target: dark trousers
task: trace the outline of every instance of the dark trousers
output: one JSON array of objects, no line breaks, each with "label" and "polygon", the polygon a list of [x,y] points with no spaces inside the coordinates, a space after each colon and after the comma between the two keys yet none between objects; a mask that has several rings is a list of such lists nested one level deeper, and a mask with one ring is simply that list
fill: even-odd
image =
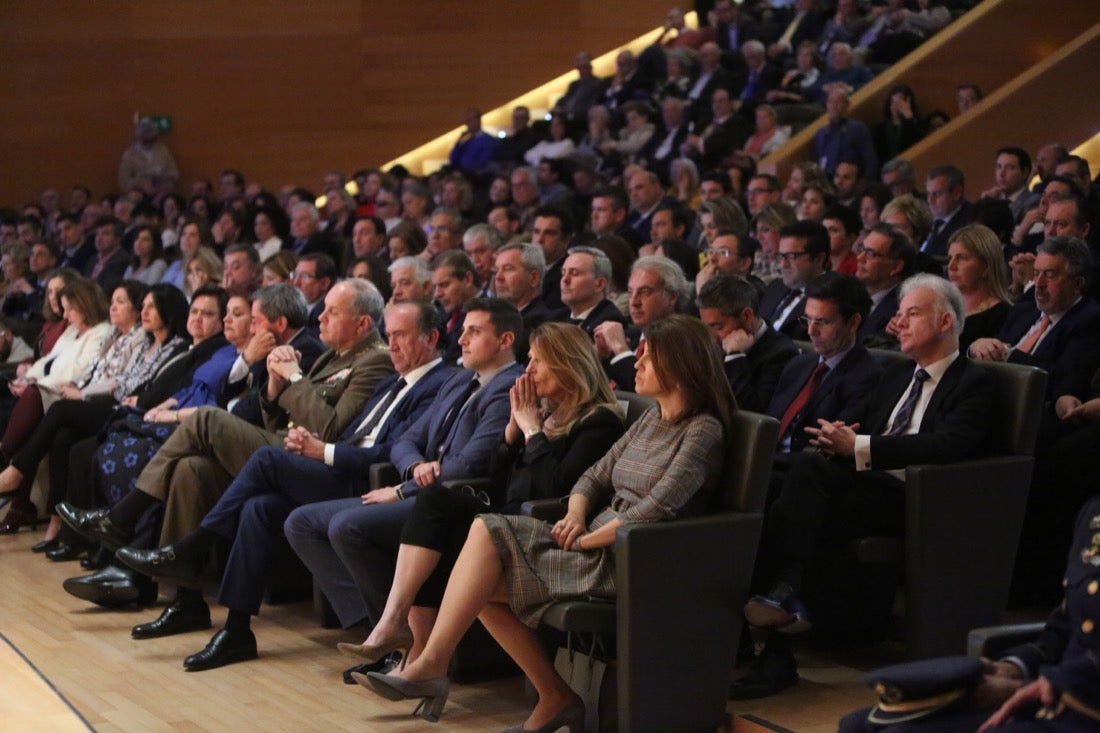
[{"label": "dark trousers", "polygon": [[366,487],[366,480],[337,472],[320,461],[292,454],[273,446],[263,446],[252,455],[236,478],[202,521],[200,525],[232,542],[219,595],[219,603],[231,609],[255,615],[259,610],[276,543],[282,534],[284,522],[294,509],[304,504],[359,495]]},{"label": "dark trousers", "polygon": [[[803,453],[792,457],[787,477],[769,512],[761,551],[762,560],[781,572],[782,568],[805,568],[831,547],[836,547],[855,537],[873,535],[901,535],[904,530],[904,482],[882,471],[856,471],[850,460],[831,459],[817,453]],[[784,577],[780,579],[799,587],[801,578]]]}]

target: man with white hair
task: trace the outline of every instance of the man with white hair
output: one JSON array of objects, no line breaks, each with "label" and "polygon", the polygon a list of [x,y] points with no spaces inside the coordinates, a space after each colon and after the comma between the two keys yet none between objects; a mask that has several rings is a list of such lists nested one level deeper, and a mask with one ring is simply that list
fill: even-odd
[{"label": "man with white hair", "polygon": [[797,682],[793,653],[780,637],[808,629],[812,621],[799,596],[805,572],[821,556],[821,548],[863,536],[901,536],[905,521],[905,485],[899,473],[911,464],[943,464],[979,457],[987,449],[994,425],[988,416],[994,413],[996,397],[992,380],[959,350],[959,338],[965,318],[965,304],[956,286],[943,278],[919,273],[903,283],[899,308],[899,339],[902,352],[914,360],[890,366],[867,399],[843,411],[836,421],[818,420],[818,427],[806,428],[817,451],[795,455],[783,486],[771,508],[761,546],[761,568],[772,585],[769,594],[752,598],[745,607],[746,620],[755,627],[786,632],[772,635],[744,681],[735,682],[731,696],[741,698],[766,696]]},{"label": "man with white hair", "polygon": [[333,239],[322,230],[319,212],[312,203],[301,201],[292,206],[290,213],[291,248],[297,257],[316,252],[325,254],[332,258],[341,273],[344,268],[343,249],[337,241]]},{"label": "man with white hair", "polygon": [[654,255],[642,257],[634,262],[628,283],[629,313],[633,326],[628,329],[617,321],[606,321],[595,328],[594,332],[597,354],[604,362],[605,370],[617,389],[633,392],[635,383],[635,356],[642,339],[642,329],[651,323],[677,312],[681,300],[689,293],[689,285],[679,264],[668,258]]}]

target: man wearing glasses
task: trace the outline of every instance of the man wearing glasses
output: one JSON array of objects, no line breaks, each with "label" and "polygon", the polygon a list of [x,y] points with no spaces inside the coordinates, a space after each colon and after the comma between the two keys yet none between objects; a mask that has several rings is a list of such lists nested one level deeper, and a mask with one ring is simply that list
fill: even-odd
[{"label": "man wearing glasses", "polygon": [[821,224],[810,221],[800,221],[781,228],[778,255],[780,271],[780,278],[769,283],[761,300],[759,315],[769,321],[774,329],[795,340],[807,340],[808,332],[799,319],[805,313],[805,287],[825,272],[829,260],[830,246],[828,231]]},{"label": "man wearing glasses", "polygon": [[897,338],[887,331],[887,326],[898,310],[898,286],[912,272],[917,250],[906,234],[890,225],[881,223],[873,226],[862,242],[853,249],[857,256],[856,276],[866,288],[873,305],[870,313],[859,328],[858,341],[870,347],[885,348],[897,348]]},{"label": "man wearing glasses", "polygon": [[337,279],[336,265],[329,256],[321,253],[311,253],[303,256],[298,262],[290,277],[291,282],[305,297],[309,310],[309,316],[307,327],[316,337],[320,333],[320,316],[324,309],[325,296]]}]

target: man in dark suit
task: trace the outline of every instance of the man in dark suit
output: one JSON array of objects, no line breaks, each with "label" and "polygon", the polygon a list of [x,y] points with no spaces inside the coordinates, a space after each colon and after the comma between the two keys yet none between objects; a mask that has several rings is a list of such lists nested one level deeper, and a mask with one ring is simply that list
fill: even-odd
[{"label": "man in dark suit", "polygon": [[760,302],[759,315],[769,321],[773,328],[787,335],[794,340],[805,340],[808,334],[804,325],[800,320],[805,308],[805,287],[824,272],[830,249],[828,232],[822,225],[811,221],[798,221],[781,229],[778,255],[781,277],[769,283]]},{"label": "man in dark suit", "polygon": [[57,220],[58,236],[58,244],[60,248],[60,257],[57,267],[68,267],[82,273],[85,265],[95,254],[94,237],[86,237],[79,218],[75,214],[64,212],[59,215]]},{"label": "man in dark suit", "polygon": [[516,306],[523,320],[523,336],[517,339],[515,350],[517,360],[526,364],[529,348],[529,334],[541,324],[551,319],[551,312],[542,299],[540,283],[545,264],[542,248],[533,244],[513,243],[502,246],[496,253],[494,264],[495,275],[494,282],[496,295]]},{"label": "man in dark suit", "polygon": [[976,359],[1006,361],[1041,367],[1049,373],[1047,394],[1051,400],[1062,395],[1074,395],[1081,399],[1089,397],[1091,377],[1100,364],[1100,308],[1084,295],[1091,270],[1091,257],[1087,246],[1082,240],[1071,237],[1054,236],[1040,245],[1034,264],[1035,274],[1034,297],[1013,307],[997,338],[978,339],[969,347],[969,354]]},{"label": "man in dark suit", "polygon": [[860,327],[858,338],[861,343],[874,348],[897,348],[897,339],[887,332],[887,326],[898,311],[898,289],[902,281],[911,274],[917,253],[915,247],[905,234],[891,225],[879,223],[872,228],[857,247],[857,265],[856,276],[865,287],[872,300],[872,310]]},{"label": "man in dark suit", "polygon": [[926,197],[933,216],[933,224],[929,237],[920,245],[920,251],[929,256],[946,257],[951,236],[958,230],[973,221],[974,214],[972,204],[965,200],[965,179],[962,170],[952,165],[943,165],[932,168],[926,180]]},{"label": "man in dark suit", "polygon": [[[165,514],[161,532],[161,544],[168,544],[193,530],[254,452],[265,445],[282,446],[290,423],[310,430],[324,440],[333,440],[359,412],[378,384],[394,370],[388,352],[375,327],[384,305],[376,288],[366,280],[350,279],[337,284],[327,295],[321,338],[330,347],[307,374],[302,369],[298,356],[290,346],[279,346],[267,358],[268,380],[261,399],[263,429],[217,408],[201,408],[182,422],[138,477],[135,488],[109,510],[80,511],[62,502],[57,512],[78,534],[115,548],[128,543],[142,514],[157,502],[165,502]],[[211,474],[221,480],[209,480]]]},{"label": "man in dark suit", "polygon": [[662,185],[658,176],[650,171],[638,171],[629,178],[628,185],[628,194],[630,202],[630,210],[625,221],[626,225],[633,229],[642,242],[646,244],[651,243],[651,223],[653,214],[661,205],[675,203],[675,199],[664,195]]},{"label": "man in dark suit", "polygon": [[871,300],[863,286],[852,276],[829,272],[808,284],[804,318],[814,352],[796,356],[786,364],[766,412],[780,421],[779,451],[776,462],[784,471],[792,453],[799,453],[807,447],[810,437],[804,428],[817,426],[819,420],[834,421],[845,407],[859,403],[878,381],[883,370],[857,338],[858,329],[870,310]]},{"label": "man in dark suit", "polygon": [[596,330],[603,322],[614,321],[624,325],[626,318],[614,303],[606,298],[612,274],[611,263],[605,252],[591,247],[572,247],[566,257],[562,270],[560,290],[564,308],[552,314],[552,320],[573,323],[579,326],[594,339]]},{"label": "man in dark suit", "polygon": [[642,339],[642,330],[651,323],[678,311],[682,300],[689,294],[689,286],[679,265],[669,258],[654,255],[639,258],[633,264],[628,285],[629,311],[632,326],[628,329],[619,321],[609,319],[594,329],[596,352],[616,389],[633,392],[635,388],[635,353]]},{"label": "man in dark suit", "polygon": [[422,488],[440,482],[487,475],[490,461],[510,416],[509,390],[522,371],[512,353],[515,336],[522,328],[519,312],[511,305],[497,298],[471,300],[463,328],[464,364],[470,368],[457,373],[442,386],[431,406],[394,444],[389,456],[405,483],[377,489],[363,496],[308,505],[293,511],[284,525],[286,536],[323,589],[342,625],[350,627],[365,620],[371,626],[381,617],[393,573],[402,527],[412,508],[414,495]]},{"label": "man in dark suit", "polygon": [[736,4],[731,0],[717,0],[714,4],[714,14],[717,21],[715,33],[717,44],[726,56],[731,57],[731,62],[736,66],[736,57],[740,48],[749,40],[758,40],[761,36],[760,29],[750,14],[741,11],[740,5]]},{"label": "man in dark suit", "polygon": [[645,165],[647,169],[657,174],[663,183],[671,185],[670,168],[672,161],[680,157],[680,149],[688,133],[689,123],[685,116],[683,100],[673,97],[668,97],[661,104],[662,123],[661,128],[651,136],[649,140],[636,154],[635,160]]},{"label": "man in dark suit", "polygon": [[545,205],[538,208],[534,213],[534,221],[532,231],[532,243],[542,248],[546,266],[542,279],[542,296],[547,307],[552,311],[559,309],[562,305],[560,286],[562,271],[567,251],[575,229],[575,219],[567,207],[555,205]]},{"label": "man in dark suit", "polygon": [[435,300],[444,315],[444,339],[441,345],[444,361],[451,365],[456,365],[462,355],[462,348],[459,342],[463,332],[462,326],[465,313],[464,309],[466,302],[478,295],[480,283],[474,264],[463,251],[449,250],[438,255],[432,264],[432,282]]},{"label": "man in dark suit", "polygon": [[[351,421],[334,443],[321,440],[304,428],[293,428],[285,438],[285,447],[265,446],[256,451],[195,531],[172,544],[155,550],[120,549],[119,559],[143,573],[180,578],[185,585],[194,582],[219,537],[231,543],[218,601],[230,609],[225,629],[217,633],[205,650],[185,661],[187,670],[209,669],[256,656],[256,640],[250,629],[250,617],[259,611],[274,550],[286,518],[298,505],[357,496],[369,489],[369,468],[375,463],[389,461],[392,444],[427,411],[442,384],[455,372],[443,363],[438,351],[439,319],[436,309],[426,302],[391,305],[385,314],[390,342],[390,356],[396,373],[382,381],[359,415]],[[198,590],[171,604],[156,621],[134,628],[135,638],[150,638],[210,627],[209,611]]]},{"label": "man in dark suit", "polygon": [[[715,42],[707,42],[699,49],[699,60],[700,68],[696,80],[687,93],[687,119],[694,124],[695,131],[701,131],[712,114],[710,107],[714,92],[721,88],[729,90],[734,86],[734,80],[730,72],[721,66],[722,51]],[[740,54],[735,56],[740,63]]]},{"label": "man in dark suit", "polygon": [[[962,297],[953,283],[922,273],[905,281],[900,305],[899,336],[902,351],[917,363],[901,363],[887,370],[880,382],[861,403],[844,411],[836,421],[820,420],[817,428],[806,428],[819,452],[805,452],[794,458],[782,489],[770,510],[761,547],[760,577],[772,586],[767,595],[753,597],[745,607],[745,617],[753,627],[794,633],[811,627],[809,615],[799,596],[805,569],[821,556],[824,549],[867,534],[901,535],[904,525],[904,483],[895,472],[913,463],[948,463],[980,456],[987,448],[995,399],[993,385],[980,369],[958,352],[958,339],[966,311]],[[771,679],[751,677],[734,685],[733,693],[752,692],[759,696],[777,691],[797,681],[792,653],[787,649],[772,651],[783,659],[762,659],[757,671],[769,670]]]},{"label": "man in dark suit", "polygon": [[316,252],[328,255],[334,262],[338,272],[342,272],[344,265],[344,249],[340,242],[321,230],[320,214],[312,203],[302,200],[290,209],[290,231],[291,237],[290,248],[297,257]]},{"label": "man in dark suit", "polygon": [[319,252],[311,252],[300,257],[290,277],[290,282],[305,296],[308,312],[307,328],[316,335],[320,333],[320,317],[325,308],[325,297],[338,278],[338,272],[334,260],[326,254]]},{"label": "man in dark suit", "polygon": [[768,61],[764,44],[757,40],[749,40],[741,48],[745,68],[742,84],[734,89],[740,101],[739,114],[755,123],[755,108],[764,102],[767,92],[779,87],[782,77],[782,72]]},{"label": "man in dark suit", "polygon": [[758,294],[755,288],[744,278],[733,275],[718,275],[706,282],[699,291],[696,301],[701,320],[717,338],[724,353],[725,371],[739,408],[760,412],[768,405],[786,363],[799,352],[789,338],[771,329],[767,322],[757,317]]},{"label": "man in dark suit", "polygon": [[307,373],[326,348],[306,327],[309,313],[305,297],[300,290],[286,283],[279,283],[262,288],[254,293],[249,341],[220,383],[219,390],[221,403],[229,405],[234,414],[256,425],[263,425],[263,418],[260,403],[260,391],[265,388],[267,379],[266,358],[279,345],[289,345],[298,352],[302,369]]},{"label": "man in dark suit", "polygon": [[131,261],[131,255],[122,248],[123,224],[113,217],[104,217],[97,222],[95,228],[95,254],[85,262],[83,275],[96,281],[106,293],[110,293],[122,279]]},{"label": "man in dark suit", "polygon": [[694,133],[688,135],[681,148],[682,153],[693,158],[699,163],[708,167],[720,167],[725,158],[743,146],[750,136],[752,128],[749,122],[735,112],[732,93],[726,87],[720,87],[713,92],[711,98],[711,107],[712,115],[705,125],[696,124]]}]

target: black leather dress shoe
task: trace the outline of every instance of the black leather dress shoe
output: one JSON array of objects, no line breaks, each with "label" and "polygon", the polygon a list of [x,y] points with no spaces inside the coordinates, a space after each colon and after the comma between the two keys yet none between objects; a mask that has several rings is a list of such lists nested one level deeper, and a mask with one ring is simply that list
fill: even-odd
[{"label": "black leather dress shoe", "polygon": [[156,601],[157,595],[157,585],[149,578],[126,568],[122,568],[115,565],[109,565],[101,571],[91,575],[68,578],[63,583],[64,589],[73,596],[104,607],[113,608],[131,604],[148,605]]},{"label": "black leather dress shoe", "polygon": [[193,583],[197,582],[201,574],[201,563],[193,562],[176,554],[172,545],[150,550],[127,547],[122,547],[116,551],[116,559],[131,568],[141,573],[155,577],[167,577],[189,581]]},{"label": "black leather dress shoe", "polygon": [[754,659],[745,675],[731,684],[728,697],[732,700],[740,700],[757,699],[772,696],[796,684],[798,680],[797,667],[793,653],[786,649],[775,651],[766,648]]},{"label": "black leather dress shoe", "polygon": [[102,543],[111,549],[117,549],[127,544],[130,538],[109,519],[109,509],[85,510],[79,509],[65,502],[61,502],[56,507],[56,512],[63,522],[79,535],[89,540]]},{"label": "black leather dress shoe", "polygon": [[46,552],[45,555],[51,561],[59,562],[75,560],[85,553],[86,547],[80,544],[76,545],[71,545],[64,542],[59,542],[55,548]]},{"label": "black leather dress shoe", "polygon": [[204,602],[201,607],[188,608],[177,600],[165,608],[159,617],[154,621],[134,626],[131,633],[133,639],[144,639],[157,638],[199,630],[204,630],[212,627],[209,608]]},{"label": "black leather dress shoe", "polygon": [[91,571],[97,571],[105,568],[113,557],[113,553],[105,547],[101,545],[87,557],[81,559],[80,564],[81,568]]},{"label": "black leather dress shoe", "polygon": [[48,540],[43,540],[33,545],[31,548],[32,553],[47,553],[57,548],[61,543],[60,537],[55,537]]},{"label": "black leather dress shoe", "polygon": [[203,650],[186,658],[183,664],[186,671],[203,671],[235,663],[258,658],[255,635],[250,630],[246,632],[230,632],[224,628],[215,634]]}]

